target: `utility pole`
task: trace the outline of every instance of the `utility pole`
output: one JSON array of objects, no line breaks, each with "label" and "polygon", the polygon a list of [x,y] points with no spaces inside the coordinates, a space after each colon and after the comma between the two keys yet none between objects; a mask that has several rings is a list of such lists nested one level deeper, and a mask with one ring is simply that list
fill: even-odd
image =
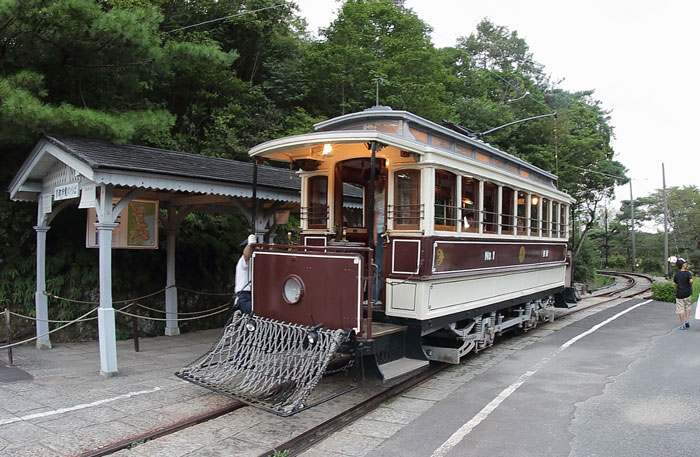
[{"label": "utility pole", "polygon": [[631,178],[629,182],[630,184],[630,198],[631,220],[631,226],[632,256],[632,271],[635,272],[636,256],[635,233],[634,203],[632,191],[632,181]]},{"label": "utility pole", "polygon": [[663,199],[664,221],[664,270],[665,278],[669,280],[669,264],[668,257],[669,259],[668,240],[668,214],[667,197],[665,179],[665,169],[663,161],[662,163],[662,179]]},{"label": "utility pole", "polygon": [[609,247],[608,242],[608,219],[607,202],[604,208],[604,214],[605,236],[605,268],[608,268]]}]

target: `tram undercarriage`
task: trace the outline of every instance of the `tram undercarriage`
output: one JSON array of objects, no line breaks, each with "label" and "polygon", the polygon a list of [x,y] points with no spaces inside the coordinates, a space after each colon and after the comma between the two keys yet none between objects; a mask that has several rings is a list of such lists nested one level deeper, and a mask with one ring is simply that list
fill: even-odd
[{"label": "tram undercarriage", "polygon": [[510,330],[517,330],[525,332],[536,327],[539,322],[546,321],[552,322],[554,318],[553,305],[554,301],[552,296],[541,299],[533,300],[522,305],[488,313],[465,320],[454,322],[428,335],[423,337],[423,349],[429,360],[454,364],[459,364],[462,357],[472,351],[478,352],[493,345],[495,338]]}]

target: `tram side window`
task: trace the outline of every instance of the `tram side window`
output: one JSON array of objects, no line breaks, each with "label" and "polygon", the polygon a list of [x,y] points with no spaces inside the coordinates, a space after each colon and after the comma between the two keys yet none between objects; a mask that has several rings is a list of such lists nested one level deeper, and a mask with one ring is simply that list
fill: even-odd
[{"label": "tram side window", "polygon": [[558,202],[552,202],[552,230],[551,237],[559,237],[559,221],[560,211]]},{"label": "tram side window", "polygon": [[400,170],[395,173],[394,198],[394,228],[401,230],[416,230],[420,228],[420,221],[422,214],[420,203],[420,193],[421,175],[419,170]]},{"label": "tram side window", "polygon": [[518,192],[517,203],[517,217],[516,215],[517,223],[517,235],[527,235],[527,219],[528,221],[527,212],[527,194],[523,192]]},{"label": "tram side window", "polygon": [[530,199],[531,204],[530,219],[530,236],[539,236],[540,221],[539,218],[539,208],[541,204],[541,200],[538,196],[533,194]]},{"label": "tram side window", "polygon": [[456,176],[449,172],[442,170],[435,170],[435,228],[439,230],[456,230],[456,207],[455,203],[456,197]]},{"label": "tram side window", "polygon": [[513,234],[514,226],[514,190],[503,186],[502,191],[501,221],[503,234]]},{"label": "tram side window", "polygon": [[549,200],[542,198],[542,236],[545,237],[549,236],[550,210]]},{"label": "tram side window", "polygon": [[560,219],[560,237],[562,238],[566,238],[567,234],[568,216],[568,206],[562,204],[560,207],[561,212]]},{"label": "tram side window", "polygon": [[307,210],[308,224],[308,228],[326,228],[328,215],[328,178],[325,176],[315,176],[308,179],[308,206]]},{"label": "tram side window", "polygon": [[479,181],[473,178],[464,177],[462,180],[462,219],[463,223],[462,230],[469,232],[478,232],[478,216],[480,208],[478,207],[479,203]]},{"label": "tram side window", "polygon": [[483,215],[484,225],[484,233],[497,233],[498,213],[498,185],[489,182],[485,182],[484,185]]}]

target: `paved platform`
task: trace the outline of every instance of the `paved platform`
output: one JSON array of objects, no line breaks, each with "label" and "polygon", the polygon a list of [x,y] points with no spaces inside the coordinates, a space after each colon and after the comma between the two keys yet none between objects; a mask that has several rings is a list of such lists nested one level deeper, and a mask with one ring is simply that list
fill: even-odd
[{"label": "paved platform", "polygon": [[0,361],[4,362],[0,368],[0,456],[75,456],[114,442],[133,437],[150,431],[229,404],[233,401],[175,377],[174,373],[206,352],[218,337],[220,330],[216,329],[170,337],[140,338],[140,352],[134,352],[132,340],[117,342],[119,376],[101,377],[98,342],[55,344],[51,350],[39,350],[30,345],[13,347],[14,365],[8,368],[6,350],[0,351]]}]

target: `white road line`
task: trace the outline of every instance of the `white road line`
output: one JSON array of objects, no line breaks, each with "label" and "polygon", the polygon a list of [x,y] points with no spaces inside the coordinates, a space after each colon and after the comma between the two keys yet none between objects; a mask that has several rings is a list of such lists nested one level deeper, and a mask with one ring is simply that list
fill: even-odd
[{"label": "white road line", "polygon": [[571,339],[564,343],[556,350],[552,356],[544,358],[535,364],[535,368],[523,374],[512,384],[503,390],[478,413],[471,419],[461,427],[438,448],[434,451],[431,457],[444,457],[456,446],[478,425],[484,420],[504,401],[541,368],[556,356],[581,339],[620,317],[625,314],[641,306],[651,302],[653,300],[646,300],[628,308],[620,312]]},{"label": "white road line", "polygon": [[22,421],[40,418],[88,408],[119,400],[128,398],[139,395],[155,392],[161,390],[161,387],[155,387],[154,389],[148,390],[132,392],[114,397],[100,400],[90,403],[77,405],[70,407],[39,413],[32,414],[20,417],[9,419],[0,420],[0,426]]}]

